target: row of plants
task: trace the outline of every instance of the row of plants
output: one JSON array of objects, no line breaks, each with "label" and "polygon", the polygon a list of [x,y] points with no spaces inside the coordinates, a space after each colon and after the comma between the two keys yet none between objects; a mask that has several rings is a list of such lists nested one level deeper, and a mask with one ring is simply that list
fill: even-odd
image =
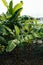
[{"label": "row of plants", "polygon": [[[6,14],[2,13],[0,16],[0,53],[6,52],[10,52],[18,45],[28,43],[29,45],[33,43],[36,43],[37,42],[38,44],[38,40],[43,40],[43,24],[38,23],[37,19],[31,17],[26,15],[22,16],[20,16],[21,10],[22,12],[23,6],[22,8],[23,3],[21,0],[20,3],[19,3],[13,7],[13,1],[11,0],[9,4],[5,1],[7,0],[2,0],[3,3],[7,9],[7,10]],[[35,40],[36,42],[34,42]],[[42,41],[42,43],[43,43],[43,42]]]}]

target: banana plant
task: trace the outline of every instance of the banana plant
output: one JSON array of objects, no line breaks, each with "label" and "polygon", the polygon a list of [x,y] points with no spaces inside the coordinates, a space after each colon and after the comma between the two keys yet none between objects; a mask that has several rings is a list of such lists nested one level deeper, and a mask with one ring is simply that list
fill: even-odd
[{"label": "banana plant", "polygon": [[[18,18],[20,16],[20,13],[22,11],[23,7],[22,6],[23,5],[23,2],[22,1],[13,7],[13,1],[11,0],[9,4],[6,2],[6,0],[2,0],[3,4],[4,4],[4,6],[7,8],[7,11],[6,14],[3,13],[0,15],[0,53],[6,51],[6,52],[9,51],[9,52],[12,51],[16,47],[17,43],[16,43],[17,40],[15,40],[15,33],[13,32],[13,29],[14,29],[14,24],[18,20]],[[17,26],[15,26],[15,30],[17,35],[19,33],[19,28]],[[18,33],[17,33],[17,31],[16,31],[16,27],[18,29]],[[10,45],[10,41],[12,41]],[[5,49],[5,48],[7,48]],[[12,29],[13,28],[13,29]],[[19,40],[18,40],[19,41]],[[19,42],[18,42],[19,43]],[[8,45],[8,46],[7,46]]]},{"label": "banana plant", "polygon": [[[5,7],[6,5],[7,10],[6,14],[2,14],[2,16],[0,16],[0,18],[3,18],[1,19],[2,21],[4,16],[4,20],[14,17],[12,16],[16,16],[17,13],[19,17],[20,12],[23,7],[22,8],[23,2],[21,0],[20,3],[19,3],[13,7],[13,0],[10,1],[9,6],[8,3],[7,4],[6,0],[2,0],[2,1],[4,5]],[[6,19],[5,18],[6,16]]]}]

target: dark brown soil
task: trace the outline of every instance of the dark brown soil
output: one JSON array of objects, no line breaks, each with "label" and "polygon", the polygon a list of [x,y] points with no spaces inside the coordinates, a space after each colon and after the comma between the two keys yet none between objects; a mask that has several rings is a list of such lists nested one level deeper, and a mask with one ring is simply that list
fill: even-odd
[{"label": "dark brown soil", "polygon": [[25,48],[16,47],[15,50],[14,50],[10,53],[5,53],[7,54],[0,55],[0,65],[43,65],[43,52],[39,54],[34,54],[33,50],[31,49],[31,45],[30,48],[27,44],[26,46],[23,47]]}]

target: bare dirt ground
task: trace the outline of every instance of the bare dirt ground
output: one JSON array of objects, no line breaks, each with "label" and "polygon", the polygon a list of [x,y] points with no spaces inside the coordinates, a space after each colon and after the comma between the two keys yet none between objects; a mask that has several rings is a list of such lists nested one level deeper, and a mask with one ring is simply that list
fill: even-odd
[{"label": "bare dirt ground", "polygon": [[39,54],[34,54],[31,48],[31,46],[30,48],[27,44],[24,48],[24,49],[16,47],[15,50],[14,50],[10,53],[5,54],[1,55],[0,56],[0,65],[43,65],[43,52]]}]

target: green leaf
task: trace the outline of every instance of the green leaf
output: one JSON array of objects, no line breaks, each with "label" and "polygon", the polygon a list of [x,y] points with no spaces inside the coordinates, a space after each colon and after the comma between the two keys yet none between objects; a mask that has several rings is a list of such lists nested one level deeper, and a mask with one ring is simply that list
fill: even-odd
[{"label": "green leaf", "polygon": [[18,26],[15,25],[15,27],[14,25],[16,34],[17,35],[21,34],[20,33],[20,28],[19,30]]},{"label": "green leaf", "polygon": [[11,34],[14,35],[14,34],[10,28],[6,26],[4,26],[7,31]]},{"label": "green leaf", "polygon": [[11,52],[17,45],[17,44],[21,43],[16,39],[14,40],[12,40],[8,41],[8,45],[6,49],[6,52]]},{"label": "green leaf", "polygon": [[5,35],[7,35],[7,33],[3,25],[0,25],[0,34]]},{"label": "green leaf", "polygon": [[8,7],[8,5],[6,1],[7,0],[2,0],[3,4],[7,7]]},{"label": "green leaf", "polygon": [[6,45],[6,39],[4,37],[0,36],[0,42],[1,46],[2,44]]},{"label": "green leaf", "polygon": [[1,19],[2,21],[6,20],[6,16],[3,12],[0,17],[0,21]]},{"label": "green leaf", "polygon": [[40,34],[38,33],[33,32],[34,39],[35,38],[37,38],[35,39],[40,38]]},{"label": "green leaf", "polygon": [[31,41],[33,38],[33,37],[30,33],[29,38]]},{"label": "green leaf", "polygon": [[21,8],[17,10],[12,16],[9,20],[9,21],[14,22],[19,19],[17,18],[19,17],[21,12],[23,8]]},{"label": "green leaf", "polygon": [[22,8],[23,2],[22,1],[16,5],[13,9],[13,15],[18,9]]},{"label": "green leaf", "polygon": [[12,0],[11,0],[9,4],[8,13],[11,14],[13,13],[13,4]]}]

